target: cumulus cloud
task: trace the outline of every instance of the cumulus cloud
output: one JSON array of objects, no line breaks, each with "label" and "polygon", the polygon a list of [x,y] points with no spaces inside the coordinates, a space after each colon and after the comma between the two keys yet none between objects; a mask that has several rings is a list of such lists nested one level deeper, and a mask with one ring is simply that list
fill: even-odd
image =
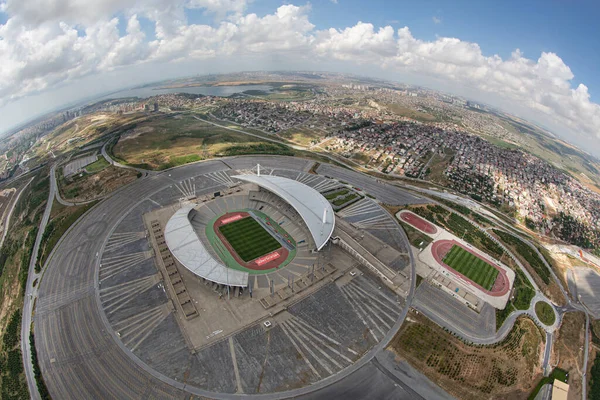
[{"label": "cumulus cloud", "polygon": [[[143,3],[137,0],[108,0],[100,1],[78,0],[0,0],[0,8],[10,17],[0,28],[0,104],[61,85],[69,84],[82,77],[143,63],[160,63],[205,58],[285,55],[290,60],[343,61],[430,77],[465,86],[545,115],[547,119],[582,134],[600,137],[600,106],[590,100],[588,89],[584,84],[574,85],[572,71],[557,54],[544,52],[536,59],[527,58],[517,48],[507,60],[495,55],[484,55],[478,44],[441,36],[430,42],[415,38],[409,28],[377,27],[370,23],[360,22],[347,28],[317,30],[309,18],[310,6],[283,5],[268,15],[246,14],[247,0],[149,0]],[[190,24],[186,17],[186,9],[201,9],[215,18],[212,24]],[[146,37],[140,25],[141,16],[153,23],[155,34],[153,38]],[[119,18],[126,18],[125,33],[119,31]]]},{"label": "cumulus cloud", "polygon": [[434,16],[433,15],[432,20],[435,24],[439,24],[443,21],[442,20],[440,17]]}]

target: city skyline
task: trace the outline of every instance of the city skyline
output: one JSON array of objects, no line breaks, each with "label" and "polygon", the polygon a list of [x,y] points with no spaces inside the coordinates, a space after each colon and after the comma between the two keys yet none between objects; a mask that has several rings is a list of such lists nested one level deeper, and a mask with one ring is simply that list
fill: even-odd
[{"label": "city skyline", "polygon": [[[562,138],[596,155],[600,154],[597,140],[600,129],[600,106],[593,101],[599,85],[593,71],[595,53],[582,60],[582,43],[571,41],[573,50],[555,37],[561,34],[567,39],[596,29],[585,23],[597,13],[597,7],[585,2],[572,9],[556,3],[546,5],[538,14],[529,12],[514,17],[509,29],[500,29],[518,5],[509,2],[504,11],[495,12],[492,4],[468,5],[460,2],[451,10],[436,2],[418,6],[399,4],[388,10],[379,1],[361,12],[359,2],[345,1],[280,5],[273,1],[240,2],[228,1],[152,1],[142,5],[132,2],[89,3],[84,1],[28,2],[6,1],[0,3],[0,47],[5,66],[0,71],[0,111],[3,115],[2,132],[32,116],[72,101],[124,86],[184,75],[241,70],[276,69],[300,69],[348,72],[422,85],[486,102],[550,128]],[[551,23],[562,14],[566,24],[545,39],[541,36],[552,30],[542,17]],[[480,29],[485,22],[490,31]],[[575,24],[578,15],[583,23]]]}]

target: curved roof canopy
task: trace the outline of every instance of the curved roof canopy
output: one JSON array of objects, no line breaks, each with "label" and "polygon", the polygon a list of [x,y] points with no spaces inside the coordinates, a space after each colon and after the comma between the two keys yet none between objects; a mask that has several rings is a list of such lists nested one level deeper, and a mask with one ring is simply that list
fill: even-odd
[{"label": "curved roof canopy", "polygon": [[256,184],[280,197],[292,206],[299,214],[307,225],[316,245],[318,251],[324,246],[331,236],[334,230],[335,218],[331,204],[316,190],[300,182],[291,179],[278,176],[268,175],[239,175],[232,177],[237,179]]},{"label": "curved roof canopy", "polygon": [[224,265],[213,257],[199,238],[191,224],[191,220],[193,207],[188,206],[180,209],[170,218],[166,225],[164,232],[164,238],[169,249],[175,258],[186,268],[196,275],[216,283],[225,285],[246,287],[248,283],[248,273],[241,271],[231,269]]}]

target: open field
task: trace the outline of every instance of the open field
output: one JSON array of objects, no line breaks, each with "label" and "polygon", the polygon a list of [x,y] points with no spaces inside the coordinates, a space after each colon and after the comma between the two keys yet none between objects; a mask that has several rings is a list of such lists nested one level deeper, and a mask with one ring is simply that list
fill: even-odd
[{"label": "open field", "polygon": [[105,135],[115,132],[125,131],[138,123],[148,118],[144,113],[136,113],[125,115],[120,115],[113,113],[105,113],[99,112],[75,119],[59,126],[50,133],[42,138],[34,145],[30,151],[31,157],[35,156],[42,160],[51,157],[50,151],[57,156],[82,147],[92,142]]},{"label": "open field", "polygon": [[542,346],[542,336],[539,330],[531,320],[523,318],[517,320],[513,329],[503,341],[495,345],[487,346],[468,345],[424,317],[411,312],[406,321],[390,344],[391,350],[414,366],[456,398],[467,399],[480,399],[484,398],[501,399],[521,399],[526,398],[541,375],[539,357]]},{"label": "open field", "polygon": [[383,104],[383,106],[390,110],[393,113],[399,116],[405,117],[422,122],[438,122],[439,120],[437,117],[424,111],[417,110],[412,108],[403,106],[404,105],[389,103],[391,104]]},{"label": "open field", "polygon": [[515,272],[515,280],[513,286],[513,294],[514,298],[508,302],[504,310],[496,310],[496,329],[498,330],[502,325],[508,316],[515,310],[527,310],[530,306],[532,300],[536,294],[535,290],[523,272],[518,268],[512,268]]},{"label": "open field", "polygon": [[[78,174],[69,178],[63,178],[62,174],[58,175],[57,178],[61,195],[66,200],[76,202],[86,201],[99,198],[108,194],[119,188],[136,180],[139,174],[136,171],[129,169],[115,167],[110,165],[99,169],[97,173],[86,173]],[[104,158],[99,159],[104,161]]]},{"label": "open field", "polygon": [[95,173],[99,172],[110,165],[106,159],[102,156],[98,156],[98,160],[86,166],[85,169],[87,172],[92,174]]},{"label": "open field", "polygon": [[[557,333],[555,339],[553,356],[550,364],[558,367],[568,372],[569,395],[569,399],[581,399],[581,383],[583,364],[583,352],[581,348],[584,344],[585,336],[585,315],[581,312],[569,312],[564,314],[560,329]],[[593,363],[593,358],[590,356],[589,364]],[[588,385],[588,394],[591,394],[591,389]]]},{"label": "open field", "polygon": [[258,138],[225,129],[194,118],[190,115],[169,116],[139,124],[132,132],[122,136],[112,150],[116,158],[127,164],[148,169],[160,170],[195,161],[229,153],[228,149],[234,145],[243,147],[262,143]]},{"label": "open field", "polygon": [[444,256],[443,262],[452,268],[487,290],[491,290],[498,275],[499,271],[485,261],[459,246],[454,245],[445,257]]},{"label": "open field", "polygon": [[250,217],[245,218],[222,226],[219,229],[236,252],[245,262],[253,260],[261,256],[271,252],[281,247],[281,244],[262,227],[257,221]]},{"label": "open field", "polygon": [[535,304],[535,311],[537,316],[543,324],[550,326],[553,325],[556,319],[556,316],[551,306],[547,303],[543,301],[540,301]]},{"label": "open field", "polygon": [[294,127],[277,133],[277,137],[278,136],[302,145],[307,146],[324,138],[326,134],[326,132],[315,129],[304,127]]},{"label": "open field", "polygon": [[420,232],[408,224],[404,222],[399,220],[399,221],[407,236],[411,245],[417,248],[424,248],[431,243],[432,239],[428,236]]}]

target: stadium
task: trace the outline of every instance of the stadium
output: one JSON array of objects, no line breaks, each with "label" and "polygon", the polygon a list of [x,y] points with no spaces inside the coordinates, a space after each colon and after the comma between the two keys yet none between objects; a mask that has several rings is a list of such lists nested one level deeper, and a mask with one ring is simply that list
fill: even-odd
[{"label": "stadium", "polygon": [[272,291],[277,285],[292,283],[282,279],[281,271],[287,270],[297,278],[311,273],[317,258],[314,254],[325,246],[331,237],[335,226],[335,217],[330,203],[316,190],[297,181],[282,177],[261,174],[257,165],[257,175],[238,175],[231,177],[245,183],[227,196],[215,193],[214,198],[195,207],[187,205],[177,210],[166,223],[164,237],[166,245],[176,260],[185,268],[203,281],[225,286],[239,295],[246,287],[251,293],[254,288],[269,287]]},{"label": "stadium", "polygon": [[[260,156],[211,160],[163,171],[118,191],[85,215],[60,245],[42,286],[36,314],[36,329],[59,340],[52,349],[40,344],[41,365],[54,398],[97,398],[108,390],[117,398],[134,398],[151,387],[156,398],[243,398],[250,396],[294,397],[312,392],[351,373],[353,369],[368,364],[376,349],[388,344],[407,314],[407,301],[414,293],[414,269],[406,236],[393,216],[370,193],[398,206],[423,200],[393,186],[381,190],[375,179],[343,169],[296,157]],[[94,357],[78,357],[76,362],[60,363],[83,349]],[[111,386],[99,389],[94,382]]]}]

